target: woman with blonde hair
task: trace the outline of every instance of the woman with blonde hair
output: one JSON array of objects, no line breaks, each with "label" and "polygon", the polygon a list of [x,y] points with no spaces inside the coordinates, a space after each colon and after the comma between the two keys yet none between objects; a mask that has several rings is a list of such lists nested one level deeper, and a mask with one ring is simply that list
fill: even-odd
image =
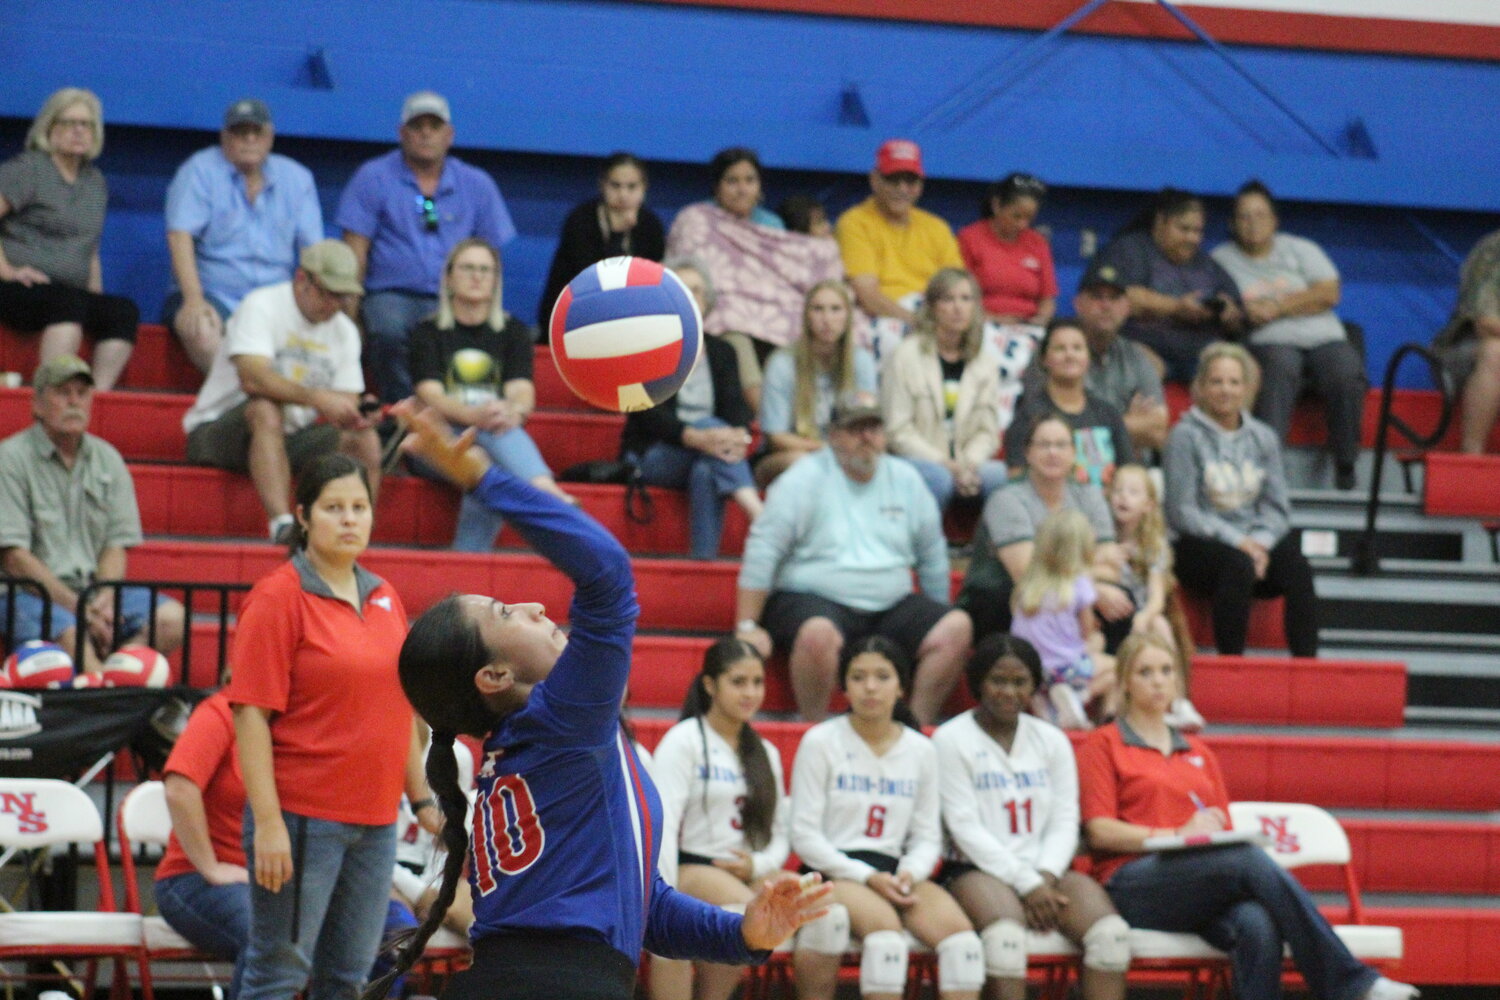
[{"label": "woman with blonde hair", "polygon": [[987,496],[1008,481],[1006,465],[995,458],[1000,442],[998,402],[1000,361],[985,349],[984,317],[978,284],[968,271],[945,267],[931,278],[912,331],[893,351],[882,384],[882,406],[892,453],[907,459],[919,470],[942,510],[957,496]]},{"label": "woman with blonde hair", "polygon": [[77,354],[85,331],[96,341],[92,367],[96,389],[107,390],[115,386],[133,350],[140,312],[129,298],[104,294],[99,249],[108,198],[106,182],[94,162],[102,150],[104,138],[101,103],[92,91],[70,87],[57,90],[47,99],[28,132],[25,151],[0,165],[0,324],[22,330],[41,330],[39,360],[43,363],[58,355]]},{"label": "woman with blonde hair", "polygon": [[1252,597],[1284,596],[1284,633],[1292,656],[1317,656],[1318,647],[1317,601],[1311,568],[1291,530],[1289,501],[1279,440],[1274,430],[1248,413],[1259,381],[1259,367],[1246,349],[1236,344],[1216,342],[1203,349],[1192,389],[1194,404],[1170,433],[1164,451],[1167,522],[1177,536],[1175,549],[1178,577],[1186,588],[1211,600],[1215,646],[1221,655],[1241,655],[1245,650]]},{"label": "woman with blonde hair", "polygon": [[[532,379],[534,351],[528,327],[502,309],[502,263],[498,251],[483,239],[471,238],[458,242],[447,257],[440,283],[438,313],[419,323],[408,337],[410,370],[418,400],[441,413],[455,428],[476,427],[476,443],[495,464],[566,501],[573,499],[558,486],[537,447],[523,426],[536,401]],[[497,516],[466,494],[462,500],[453,545],[458,551],[489,552],[501,525]]]},{"label": "woman with blonde hair", "polygon": [[803,305],[802,336],[789,347],[774,352],[766,363],[759,417],[768,448],[755,465],[757,484],[764,489],[799,457],[823,447],[835,401],[856,393],[876,393],[877,376],[874,358],[857,344],[853,334],[854,302],[847,285],[841,280],[824,280],[811,287]]}]

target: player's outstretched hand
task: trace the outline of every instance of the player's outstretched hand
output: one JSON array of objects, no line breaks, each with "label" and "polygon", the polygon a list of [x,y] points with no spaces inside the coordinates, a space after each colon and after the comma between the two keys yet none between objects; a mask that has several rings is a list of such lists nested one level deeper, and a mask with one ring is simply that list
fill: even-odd
[{"label": "player's outstretched hand", "polygon": [[464,490],[472,489],[489,469],[491,463],[487,455],[473,444],[477,430],[472,426],[456,437],[447,422],[432,408],[418,409],[410,399],[394,405],[390,412],[410,430],[401,446],[403,451],[424,461]]},{"label": "player's outstretched hand", "polygon": [[814,872],[800,877],[790,872],[781,872],[763,882],[758,892],[746,905],[741,933],[751,950],[770,950],[792,935],[800,927],[825,915],[832,890],[831,884],[823,883],[820,875]]}]

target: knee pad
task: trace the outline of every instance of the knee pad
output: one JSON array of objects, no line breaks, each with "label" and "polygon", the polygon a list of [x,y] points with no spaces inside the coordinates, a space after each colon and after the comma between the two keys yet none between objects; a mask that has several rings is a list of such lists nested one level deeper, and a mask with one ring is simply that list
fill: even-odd
[{"label": "knee pad", "polygon": [[1082,963],[1086,968],[1102,972],[1123,973],[1129,969],[1131,958],[1129,939],[1129,927],[1121,917],[1115,914],[1109,914],[1096,921],[1082,937],[1083,953]]},{"label": "knee pad", "polygon": [[847,909],[841,904],[831,902],[825,915],[805,925],[796,934],[796,948],[820,954],[840,956],[848,951],[850,939],[850,930]]},{"label": "knee pad", "polygon": [[960,992],[976,992],[983,987],[986,974],[983,947],[980,937],[972,931],[964,931],[946,937],[936,946],[939,993]]},{"label": "knee pad", "polygon": [[983,930],[981,937],[985,972],[988,976],[1001,979],[1024,979],[1027,971],[1026,931],[1023,925],[1013,920],[1002,919],[992,923]]},{"label": "knee pad", "polygon": [[860,972],[860,991],[862,995],[875,994],[901,994],[905,992],[909,955],[905,935],[899,931],[875,931],[863,938]]}]

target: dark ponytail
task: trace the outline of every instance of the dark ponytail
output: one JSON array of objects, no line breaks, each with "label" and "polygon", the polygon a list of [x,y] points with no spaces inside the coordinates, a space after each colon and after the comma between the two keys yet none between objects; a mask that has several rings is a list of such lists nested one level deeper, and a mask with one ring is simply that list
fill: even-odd
[{"label": "dark ponytail", "polygon": [[[740,768],[745,780],[747,794],[741,810],[741,823],[746,842],[752,851],[762,849],[770,842],[775,810],[781,792],[762,740],[750,724],[741,724],[736,749]],[[764,666],[764,661],[756,648],[738,637],[726,637],[718,640],[705,651],[703,667],[691,684],[685,698],[680,719],[697,719],[705,763],[708,758],[706,732],[702,718],[713,704],[703,682],[705,678],[719,679],[733,664],[750,658]],[[705,776],[702,794],[706,804],[707,780]]]},{"label": "dark ponytail", "polygon": [[386,974],[369,984],[361,996],[361,1000],[384,1000],[396,978],[405,975],[422,956],[431,937],[440,926],[455,898],[468,857],[469,841],[467,827],[468,799],[459,780],[457,761],[454,753],[455,733],[434,730],[426,762],[426,774],[429,785],[443,813],[443,823],[439,835],[446,854],[442,878],[437,895],[426,917],[419,926],[396,937],[388,947],[393,953],[393,966]]},{"label": "dark ponytail", "polygon": [[840,663],[839,680],[840,690],[847,690],[847,678],[852,661],[859,656],[868,653],[879,655],[891,664],[897,675],[902,694],[895,703],[892,714],[893,720],[920,732],[922,727],[907,702],[906,696],[910,693],[913,671],[910,659],[902,648],[892,640],[879,635],[872,635],[843,649]]}]

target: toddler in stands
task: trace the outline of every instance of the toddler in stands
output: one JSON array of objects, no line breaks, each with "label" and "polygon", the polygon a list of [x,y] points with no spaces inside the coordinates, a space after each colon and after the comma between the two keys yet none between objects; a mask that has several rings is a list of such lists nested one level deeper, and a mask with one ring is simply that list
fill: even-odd
[{"label": "toddler in stands", "polygon": [[1062,509],[1046,517],[1036,534],[1034,556],[1017,585],[1012,600],[1013,620],[1010,633],[1030,641],[1042,658],[1046,687],[1037,696],[1037,712],[1065,729],[1092,729],[1085,705],[1091,700],[1106,699],[1113,685],[1113,658],[1103,652],[1103,638],[1098,629],[1094,609],[1097,594],[1090,570],[1094,554],[1094,534],[1086,517],[1076,510]]},{"label": "toddler in stands", "polygon": [[1173,701],[1168,716],[1168,723],[1181,730],[1195,732],[1203,728],[1204,720],[1186,697],[1187,652],[1179,647],[1169,613],[1169,600],[1175,600],[1175,582],[1171,576],[1172,555],[1156,485],[1147,469],[1139,464],[1128,464],[1116,469],[1108,498],[1122,555],[1119,583],[1136,606],[1131,632],[1151,634],[1161,639],[1177,658],[1184,694]]}]

